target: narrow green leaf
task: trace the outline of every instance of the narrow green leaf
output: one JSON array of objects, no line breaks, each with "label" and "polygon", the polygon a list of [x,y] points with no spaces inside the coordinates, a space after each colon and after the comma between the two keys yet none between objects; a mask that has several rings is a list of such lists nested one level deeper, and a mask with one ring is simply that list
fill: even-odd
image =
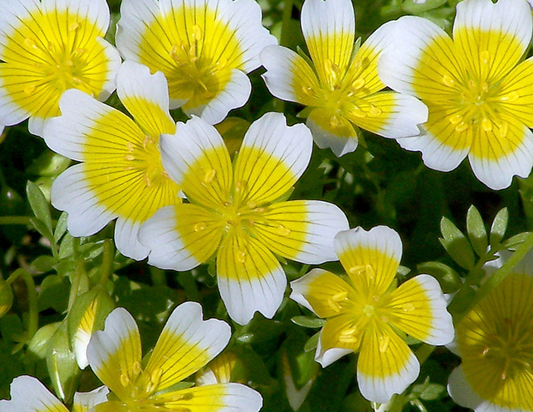
[{"label": "narrow green leaf", "polygon": [[67,229],[67,222],[68,214],[64,211],[60,216],[57,222],[54,233],[54,239],[56,243],[57,244],[61,238],[65,233]]},{"label": "narrow green leaf", "polygon": [[501,247],[505,249],[514,249],[524,242],[531,233],[532,232],[523,232],[511,237],[505,241],[501,244]]},{"label": "narrow green leaf", "polygon": [[51,242],[54,243],[52,232],[49,228],[47,224],[44,223],[41,219],[37,218],[31,218],[30,221],[34,227],[40,234]]},{"label": "narrow green leaf", "polygon": [[473,247],[478,256],[483,256],[487,253],[488,241],[487,236],[487,232],[481,215],[477,209],[473,205],[468,209],[467,216],[467,230],[468,236]]},{"label": "narrow green leaf", "polygon": [[291,318],[291,321],[297,325],[308,328],[320,328],[324,325],[326,321],[323,319],[318,318],[314,317],[302,316],[295,316]]},{"label": "narrow green leaf", "polygon": [[503,238],[507,229],[509,214],[507,208],[502,208],[497,214],[493,221],[490,232],[490,243],[493,248],[497,248],[499,244]]},{"label": "narrow green leaf", "polygon": [[304,351],[307,352],[314,351],[317,347],[318,346],[319,332],[317,333],[308,339],[304,346]]},{"label": "narrow green leaf", "polygon": [[[28,181],[26,188],[27,196],[32,210],[35,216],[44,223],[47,228],[49,233],[51,234],[53,230],[49,204],[44,196],[42,192],[37,185],[33,181]],[[42,232],[43,236],[44,236],[53,241],[53,237],[51,236],[45,236]]]},{"label": "narrow green leaf", "polygon": [[444,238],[439,238],[439,240],[443,246],[450,255],[459,265],[468,270],[470,270],[474,267],[475,261],[475,256],[471,244],[465,236],[450,220],[445,217],[441,218],[441,232]]}]

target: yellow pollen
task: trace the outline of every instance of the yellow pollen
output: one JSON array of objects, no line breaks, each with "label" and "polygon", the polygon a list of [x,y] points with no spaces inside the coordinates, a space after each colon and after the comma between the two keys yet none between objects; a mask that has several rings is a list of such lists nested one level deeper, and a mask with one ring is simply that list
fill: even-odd
[{"label": "yellow pollen", "polygon": [[145,184],[148,188],[152,186],[152,182],[150,178],[146,172],[143,176],[143,181],[144,179]]},{"label": "yellow pollen", "polygon": [[342,308],[342,307],[338,302],[331,299],[328,299],[327,302],[328,305],[334,312],[339,313],[341,312]]},{"label": "yellow pollen", "polygon": [[203,231],[206,227],[206,226],[205,222],[199,222],[194,225],[194,231],[197,232]]},{"label": "yellow pollen", "polygon": [[284,236],[289,236],[291,232],[292,231],[288,228],[282,225],[279,225],[276,231],[279,235]]},{"label": "yellow pollen", "polygon": [[192,29],[193,38],[198,41],[200,41],[201,40],[203,36],[201,28],[197,25],[195,24]]},{"label": "yellow pollen", "polygon": [[213,180],[216,174],[216,170],[214,169],[212,169],[207,172],[206,173],[204,177],[204,183],[211,183]]},{"label": "yellow pollen", "polygon": [[462,122],[463,121],[463,117],[459,114],[456,114],[451,116],[447,119],[449,120],[451,124],[456,125]]},{"label": "yellow pollen", "polygon": [[500,100],[504,102],[512,102],[518,99],[521,96],[515,91],[501,97]]},{"label": "yellow pollen", "polygon": [[257,213],[261,213],[265,212],[265,208],[261,207],[259,207],[255,209],[256,214]]},{"label": "yellow pollen", "polygon": [[[375,273],[374,269],[371,265],[367,264],[365,267],[366,274],[368,275],[371,280],[373,280],[375,277]],[[379,299],[379,297],[378,296],[374,297]]]},{"label": "yellow pollen", "polygon": [[381,316],[380,319],[382,322],[387,323],[390,321],[389,317],[385,316]]},{"label": "yellow pollen", "polygon": [[135,160],[135,156],[131,154],[126,154],[124,157],[125,160],[127,161],[131,161]]},{"label": "yellow pollen", "polygon": [[83,84],[83,82],[80,78],[73,76],[72,79],[73,82],[79,85]]},{"label": "yellow pollen", "polygon": [[455,128],[456,131],[461,132],[467,130],[469,126],[468,125],[468,124],[464,122],[460,122]]},{"label": "yellow pollen", "polygon": [[332,128],[336,128],[339,127],[340,123],[337,117],[336,116],[332,116],[330,120],[330,125]]},{"label": "yellow pollen", "polygon": [[312,88],[308,86],[302,86],[301,89],[303,94],[308,95],[306,96],[311,96],[312,94]]},{"label": "yellow pollen", "polygon": [[134,167],[132,166],[125,166],[124,168],[123,166],[123,171],[130,171],[134,169]]},{"label": "yellow pollen", "polygon": [[255,202],[251,201],[247,203],[247,207],[251,209],[255,209],[257,206]]},{"label": "yellow pollen", "polygon": [[345,291],[341,291],[332,296],[331,299],[335,301],[336,302],[347,300],[348,294],[348,292],[344,290]]},{"label": "yellow pollen", "polygon": [[409,312],[414,310],[417,308],[411,303],[407,303],[401,306],[403,311],[405,312]]},{"label": "yellow pollen", "polygon": [[368,115],[365,112],[358,107],[356,107],[350,112],[356,117],[360,118],[364,118]]},{"label": "yellow pollen", "polygon": [[66,59],[65,65],[71,67],[74,65],[73,61],[69,59],[67,61]]},{"label": "yellow pollen", "polygon": [[388,336],[384,336],[380,337],[379,347],[379,351],[384,354],[387,350],[390,342],[390,337]]},{"label": "yellow pollen", "polygon": [[131,142],[127,142],[126,146],[129,153],[130,151],[130,153],[133,152],[134,148],[132,143]]},{"label": "yellow pollen", "polygon": [[36,87],[35,85],[30,85],[24,88],[24,93],[28,95],[35,93]]},{"label": "yellow pollen", "polygon": [[356,274],[358,275],[365,271],[365,266],[354,266],[349,269],[349,273],[352,274]]},{"label": "yellow pollen", "polygon": [[480,55],[481,62],[484,64],[488,64],[489,62],[490,57],[490,53],[486,50],[485,50],[481,52]]},{"label": "yellow pollen", "polygon": [[374,117],[378,117],[382,114],[382,110],[380,108],[373,106],[372,106],[368,112],[369,116]]},{"label": "yellow pollen", "polygon": [[70,24],[68,29],[69,31],[73,31],[77,30],[80,26],[80,23],[79,22],[75,22],[71,24]]},{"label": "yellow pollen", "polygon": [[133,363],[133,367],[132,370],[135,375],[138,375],[142,370],[140,362],[137,361]]},{"label": "yellow pollen", "polygon": [[509,129],[509,124],[506,122],[502,122],[502,123],[499,128],[499,133],[501,138],[505,138],[507,136]]},{"label": "yellow pollen", "polygon": [[351,327],[341,331],[338,338],[340,342],[347,343],[354,343],[358,341],[357,337],[355,335],[357,328],[355,325]]},{"label": "yellow pollen", "polygon": [[351,90],[355,92],[356,91],[360,89],[365,85],[366,81],[364,78],[360,77],[352,84]]},{"label": "yellow pollen", "polygon": [[482,356],[486,356],[490,349],[489,347],[485,347],[482,352]]},{"label": "yellow pollen", "polygon": [[33,39],[27,38],[24,40],[24,44],[29,48],[37,48],[36,42]]},{"label": "yellow pollen", "polygon": [[85,53],[85,49],[81,48],[76,48],[75,51],[77,54],[81,54]]},{"label": "yellow pollen", "polygon": [[444,75],[442,78],[442,83],[449,87],[453,87],[455,86],[455,82],[453,78],[447,75]]},{"label": "yellow pollen", "polygon": [[489,132],[492,131],[492,122],[487,118],[483,118],[481,124],[482,122],[482,127],[485,132]]},{"label": "yellow pollen", "polygon": [[331,74],[333,74],[330,72],[333,72],[338,73],[340,70],[339,66],[331,61],[330,59],[326,59],[325,64],[326,71]]},{"label": "yellow pollen", "polygon": [[122,373],[120,376],[120,382],[123,387],[129,386],[130,380],[127,373]]},{"label": "yellow pollen", "polygon": [[228,62],[227,58],[222,57],[216,64],[217,68],[220,70],[226,67],[228,63]]},{"label": "yellow pollen", "polygon": [[241,263],[245,263],[246,261],[246,256],[247,256],[245,252],[241,250],[236,250],[235,253],[235,257],[237,261]]},{"label": "yellow pollen", "polygon": [[375,307],[372,305],[365,305],[365,307],[363,309],[363,313],[367,316],[369,317],[373,315],[375,311]]},{"label": "yellow pollen", "polygon": [[241,191],[243,189],[244,185],[242,181],[237,181],[235,184],[235,190],[237,191]]}]

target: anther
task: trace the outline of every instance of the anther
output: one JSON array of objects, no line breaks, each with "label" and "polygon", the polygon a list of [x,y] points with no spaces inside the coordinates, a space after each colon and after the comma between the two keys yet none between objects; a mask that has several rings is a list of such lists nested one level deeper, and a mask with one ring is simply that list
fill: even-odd
[{"label": "anther", "polygon": [[365,85],[366,81],[364,78],[360,77],[352,84],[351,89],[354,92],[360,89]]},{"label": "anther", "polygon": [[501,138],[505,138],[507,136],[509,129],[509,125],[508,123],[504,121],[500,126],[499,129],[499,133]]},{"label": "anther", "polygon": [[368,115],[372,117],[377,117],[381,116],[382,112],[383,111],[379,108],[375,106],[372,106],[368,112]]},{"label": "anther", "polygon": [[450,116],[448,119],[451,124],[456,125],[462,122],[463,121],[463,117],[459,114],[457,114]]},{"label": "anther", "polygon": [[278,234],[282,236],[289,236],[291,232],[292,231],[288,228],[283,226],[284,225],[279,225],[276,231],[277,231]]},{"label": "anther", "polygon": [[455,86],[455,82],[453,78],[447,75],[444,75],[442,78],[442,83],[449,87],[453,87]]},{"label": "anther", "polygon": [[199,222],[194,225],[194,231],[197,232],[203,231],[206,227],[206,226],[205,222]]},{"label": "anther", "polygon": [[487,118],[483,118],[481,123],[482,127],[485,132],[489,132],[492,131],[492,122]]},{"label": "anther", "polygon": [[388,336],[384,336],[380,337],[379,347],[379,351],[384,354],[387,350],[390,342],[390,337]]},{"label": "anther", "polygon": [[69,31],[73,31],[77,30],[80,26],[80,23],[79,22],[75,22],[71,24],[70,24],[68,29]]},{"label": "anther", "polygon": [[490,57],[490,53],[486,50],[485,50],[481,52],[480,55],[481,62],[484,64],[488,64],[489,62]]},{"label": "anther", "polygon": [[125,160],[127,161],[131,161],[135,160],[135,157],[131,154],[126,154],[124,157]]},{"label": "anther", "polygon": [[456,131],[461,132],[467,130],[469,126],[467,123],[463,122],[460,122],[455,128]]},{"label": "anther", "polygon": [[332,296],[331,299],[336,302],[340,302],[346,300],[347,300],[348,294],[348,292],[344,290],[345,291],[341,291]]},{"label": "anther", "polygon": [[208,183],[212,182],[216,174],[216,170],[214,169],[212,169],[207,172],[206,173],[204,177],[204,183]]},{"label": "anther", "polygon": [[30,85],[24,88],[24,93],[28,95],[30,95],[34,93],[36,89],[36,86],[34,85]]},{"label": "anther", "polygon": [[202,38],[202,32],[201,27],[195,24],[192,29],[193,38],[198,41],[200,41]]},{"label": "anther", "polygon": [[405,303],[407,304],[403,304],[401,307],[404,312],[408,312],[412,311],[416,309],[414,305],[415,304],[409,303]]},{"label": "anther", "polygon": [[501,97],[500,100],[504,102],[512,102],[518,99],[521,96],[515,91]]},{"label": "anther", "polygon": [[246,254],[245,252],[241,250],[237,250],[235,253],[235,257],[237,261],[241,263],[245,263],[246,261]]}]

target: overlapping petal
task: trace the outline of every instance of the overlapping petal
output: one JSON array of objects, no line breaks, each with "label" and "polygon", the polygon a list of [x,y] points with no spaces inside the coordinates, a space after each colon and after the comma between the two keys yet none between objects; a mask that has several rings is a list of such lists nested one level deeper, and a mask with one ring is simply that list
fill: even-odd
[{"label": "overlapping petal", "polygon": [[197,302],[186,302],[177,307],[173,312],[166,323],[156,344],[144,372],[148,376],[158,376],[158,390],[163,390],[181,381],[204,366],[223,350],[228,343],[231,336],[231,329],[227,323],[214,319],[202,320],[202,308]]},{"label": "overlapping petal", "polygon": [[[326,109],[320,108],[316,108],[308,116],[306,123],[313,133],[313,137],[318,147],[322,149],[330,148],[334,154],[340,157],[355,150],[358,144],[358,134],[354,127],[347,118],[339,117]],[[331,120],[335,117],[335,121]]]},{"label": "overlapping petal", "polygon": [[279,307],[282,301],[287,282],[286,277],[280,264],[269,249],[253,237],[239,234],[234,234],[226,237],[220,245],[217,256],[217,270],[218,284],[221,296],[231,318],[240,324],[247,324],[252,318],[255,312],[259,311],[267,318],[272,318]]},{"label": "overlapping petal", "polygon": [[407,345],[390,326],[384,324],[382,328],[371,328],[365,334],[358,361],[357,370],[357,376],[359,389],[364,397],[379,403],[386,403],[394,393],[402,393],[418,376],[420,369],[420,365],[415,355]]},{"label": "overlapping petal", "polygon": [[396,274],[402,254],[402,244],[399,235],[393,230],[385,226],[377,226],[367,232],[360,227],[347,231],[343,231],[337,234],[334,241],[335,249],[340,261],[350,278],[355,289],[361,291],[372,290],[378,295],[384,294],[391,284]]},{"label": "overlapping petal", "polygon": [[354,316],[346,313],[328,319],[320,332],[319,341],[315,355],[315,360],[320,363],[322,367],[326,367],[341,357],[349,353],[358,353],[363,342],[363,331],[354,327]]},{"label": "overlapping petal", "polygon": [[[11,385],[11,400],[0,400],[0,410],[7,412],[68,412],[68,409],[37,379],[31,376],[23,375],[14,379]],[[31,396],[27,395],[31,392]]]},{"label": "overlapping petal", "polygon": [[284,195],[296,182],[306,169],[310,159],[312,150],[312,137],[308,129],[300,124],[288,128],[283,114],[273,113],[268,113],[251,125],[245,136],[236,161],[234,176],[235,181],[234,185],[235,189],[234,197],[235,201],[244,204],[252,203],[256,205],[261,205],[269,203]]}]

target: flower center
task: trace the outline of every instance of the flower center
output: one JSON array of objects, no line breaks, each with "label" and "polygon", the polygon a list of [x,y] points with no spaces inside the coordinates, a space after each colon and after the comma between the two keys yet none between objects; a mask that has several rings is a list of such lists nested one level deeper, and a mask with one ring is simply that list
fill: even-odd
[{"label": "flower center", "polygon": [[170,179],[167,173],[163,168],[157,143],[157,139],[149,136],[145,136],[142,146],[133,144],[130,142],[127,143],[127,154],[123,157],[127,164],[124,168],[125,171],[135,170],[142,173],[144,182],[149,189],[153,184],[157,185]]}]

